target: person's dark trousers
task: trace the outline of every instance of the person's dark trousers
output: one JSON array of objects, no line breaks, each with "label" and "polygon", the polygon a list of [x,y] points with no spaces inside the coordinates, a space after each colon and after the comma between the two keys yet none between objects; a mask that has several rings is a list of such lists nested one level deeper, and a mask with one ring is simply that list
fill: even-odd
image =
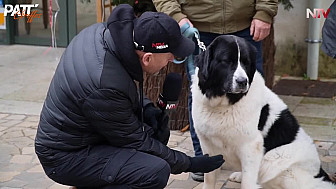
[{"label": "person's dark trousers", "polygon": [[45,171],[49,178],[61,184],[75,186],[79,189],[86,188],[119,189],[163,189],[166,185],[171,172],[170,167],[166,161],[158,157],[131,149],[116,148],[108,145],[100,145],[98,146],[93,146],[74,152],[61,152],[44,147],[36,146],[36,152]]},{"label": "person's dark trousers", "polygon": [[[255,46],[257,50],[257,61],[256,59],[257,65],[257,69],[263,76],[263,67],[262,46],[262,41],[256,42],[253,40],[253,36],[250,36],[250,28],[246,28],[246,29],[236,32],[228,34],[229,35],[233,35],[244,38],[245,39]],[[202,151],[199,140],[195,131],[193,124],[192,115],[191,116],[192,106],[192,96],[190,91],[188,98],[188,108],[189,114],[190,132],[194,149],[195,156],[199,156],[203,154]],[[217,37],[222,34],[211,33],[205,32],[200,32],[200,40],[207,46]],[[190,82],[190,76],[188,73],[188,78]]]}]

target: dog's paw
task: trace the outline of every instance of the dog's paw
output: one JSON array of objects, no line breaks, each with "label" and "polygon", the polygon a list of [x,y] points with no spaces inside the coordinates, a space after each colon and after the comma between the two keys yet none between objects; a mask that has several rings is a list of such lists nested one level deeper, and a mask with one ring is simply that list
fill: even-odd
[{"label": "dog's paw", "polygon": [[240,172],[235,172],[231,174],[229,178],[230,181],[234,182],[241,183],[242,179],[242,173]]}]

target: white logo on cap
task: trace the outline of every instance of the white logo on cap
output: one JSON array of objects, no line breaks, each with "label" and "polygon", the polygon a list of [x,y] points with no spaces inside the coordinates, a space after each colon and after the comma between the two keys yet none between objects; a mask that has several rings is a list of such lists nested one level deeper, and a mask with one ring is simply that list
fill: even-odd
[{"label": "white logo on cap", "polygon": [[162,43],[152,43],[152,47],[155,47],[157,49],[163,49],[168,48],[168,44]]}]

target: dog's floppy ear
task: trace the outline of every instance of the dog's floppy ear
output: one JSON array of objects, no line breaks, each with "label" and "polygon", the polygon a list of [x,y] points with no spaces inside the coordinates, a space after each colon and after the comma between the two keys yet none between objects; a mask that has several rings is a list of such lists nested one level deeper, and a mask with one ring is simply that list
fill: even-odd
[{"label": "dog's floppy ear", "polygon": [[212,52],[212,45],[210,45],[207,49],[200,54],[196,56],[195,61],[196,66],[199,67],[199,71],[198,75],[200,78],[207,79],[208,77],[210,65],[211,58]]}]

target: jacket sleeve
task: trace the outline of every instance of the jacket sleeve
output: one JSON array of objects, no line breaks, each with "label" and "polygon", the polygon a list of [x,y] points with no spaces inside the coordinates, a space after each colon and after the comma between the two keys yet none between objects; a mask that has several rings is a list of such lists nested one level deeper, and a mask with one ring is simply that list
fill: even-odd
[{"label": "jacket sleeve", "polygon": [[321,49],[328,55],[335,59],[336,59],[336,34],[335,29],[336,31],[336,1],[334,1],[330,7],[330,11],[324,23],[322,31],[322,42]]},{"label": "jacket sleeve", "polygon": [[95,91],[84,100],[82,108],[83,112],[90,121],[93,127],[93,130],[103,136],[113,146],[125,148],[131,148],[157,156],[167,161],[171,168],[171,173],[177,174],[187,170],[190,166],[190,161],[187,155],[181,152],[173,150],[164,145],[160,142],[152,138],[146,133],[147,128],[143,129],[141,122],[138,120],[137,116],[133,111],[133,105],[128,97],[122,93],[116,90],[106,89],[101,89]]},{"label": "jacket sleeve", "polygon": [[186,15],[182,13],[181,8],[181,6],[177,0],[153,0],[153,3],[155,7],[158,12],[162,12],[165,13],[170,16],[175,20],[178,22],[182,19],[187,17]]},{"label": "jacket sleeve", "polygon": [[253,18],[261,20],[268,23],[272,23],[273,21],[273,17],[275,17],[277,13],[278,7],[278,0],[257,0],[255,10],[256,8],[256,13],[254,17]]}]

